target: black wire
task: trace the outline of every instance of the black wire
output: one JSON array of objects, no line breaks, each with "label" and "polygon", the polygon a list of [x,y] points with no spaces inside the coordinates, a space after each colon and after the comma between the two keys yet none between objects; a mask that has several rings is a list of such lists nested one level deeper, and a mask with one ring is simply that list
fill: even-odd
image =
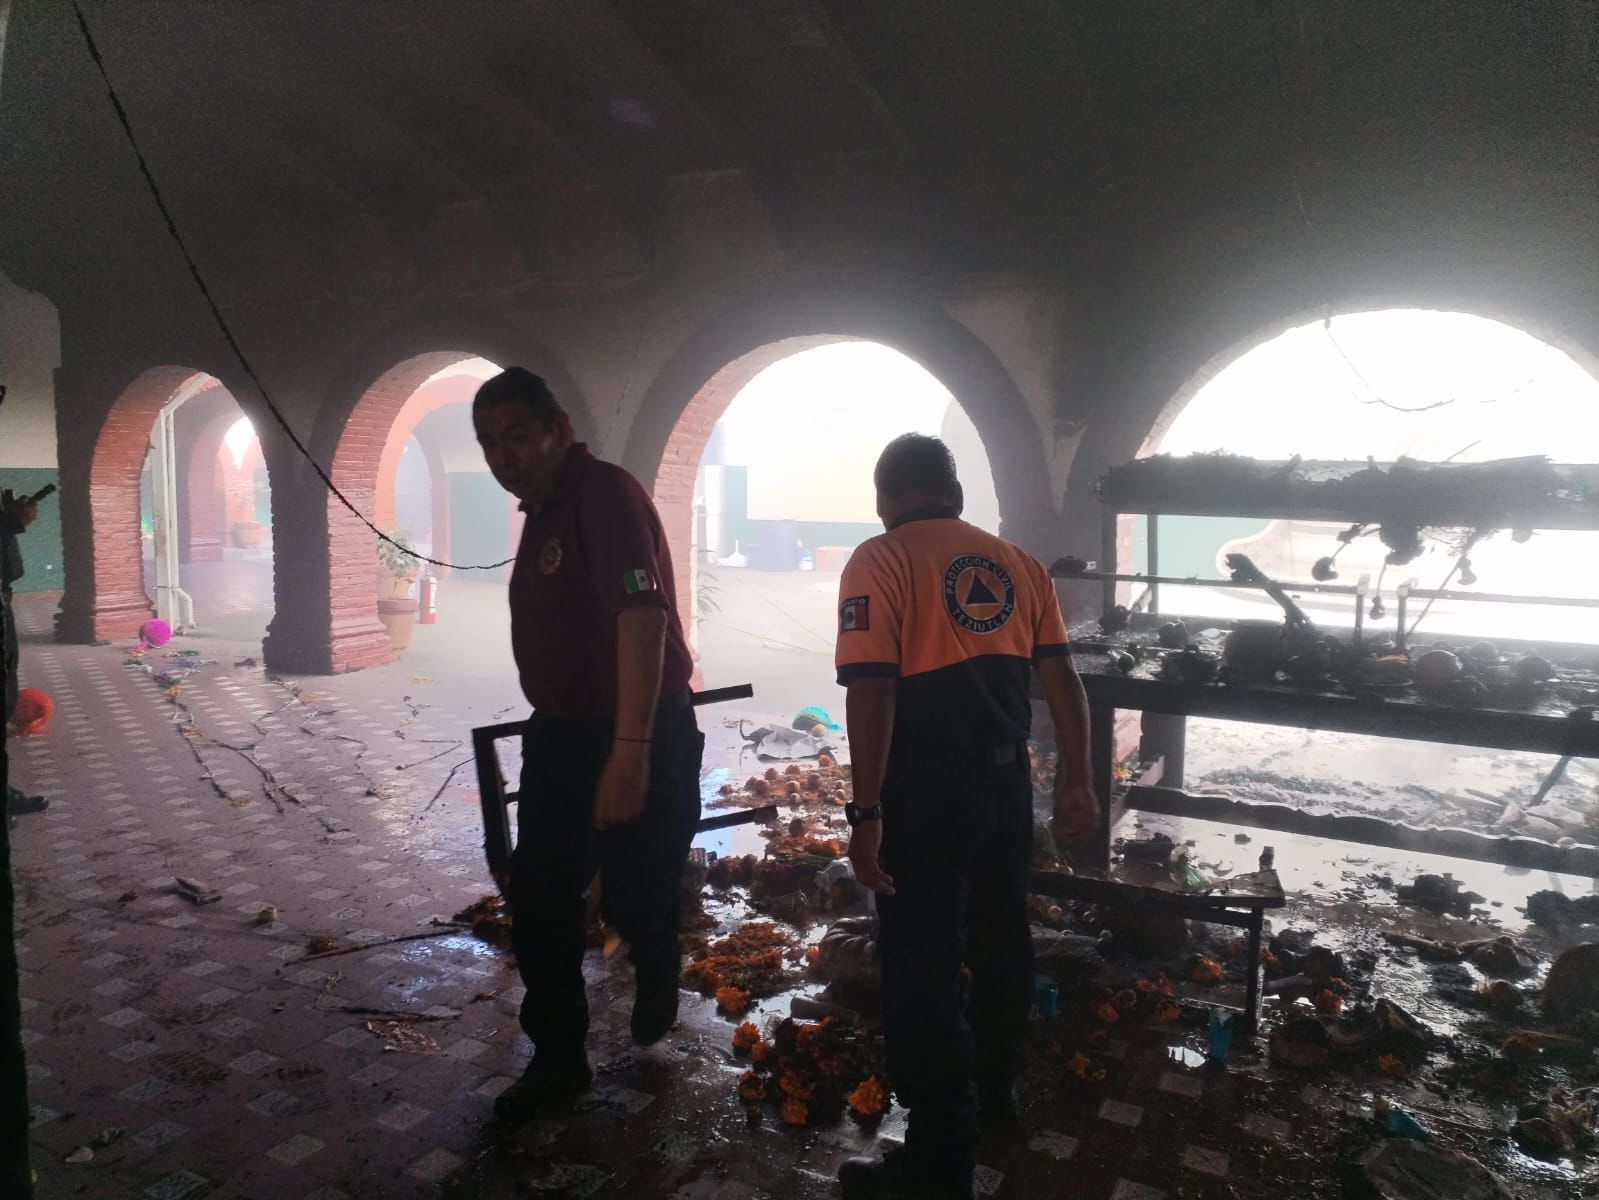
[{"label": "black wire", "polygon": [[382,541],[411,557],[425,563],[455,570],[495,570],[514,562],[513,558],[490,564],[456,564],[422,555],[379,529],[335,485],[328,474],[309,452],[271,397],[240,346],[207,285],[164,200],[136,138],[128,115],[109,76],[107,69],[78,0],[73,0],[73,7],[89,53],[106,87],[109,98],[138,164],[139,169],[164,222],[223,337],[246,376],[256,388],[266,406],[294,447],[311,466],[331,494]]}]

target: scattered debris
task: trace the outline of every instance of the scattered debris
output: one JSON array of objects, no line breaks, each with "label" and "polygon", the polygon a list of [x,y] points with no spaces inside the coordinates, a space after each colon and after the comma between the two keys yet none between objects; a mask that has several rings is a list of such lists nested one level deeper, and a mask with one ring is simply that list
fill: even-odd
[{"label": "scattered debris", "polygon": [[415,1027],[415,1021],[410,1019],[367,1020],[365,1027],[383,1040],[385,1051],[425,1054],[437,1054],[441,1052],[440,1044],[426,1033]]},{"label": "scattered debris", "polygon": [[1490,1008],[1503,1012],[1512,1012],[1521,1006],[1523,999],[1520,989],[1512,982],[1502,979],[1491,979],[1482,981],[1477,990],[1480,997]]},{"label": "scattered debris", "polygon": [[200,881],[185,877],[175,877],[176,889],[179,895],[197,905],[204,905],[221,901],[222,894]]},{"label": "scattered debris", "polygon": [[1155,834],[1152,838],[1121,841],[1118,848],[1128,860],[1164,865],[1170,862],[1175,846],[1173,840],[1165,834]]},{"label": "scattered debris", "polygon": [[1570,948],[1556,959],[1545,982],[1543,1005],[1546,1015],[1557,1022],[1573,1021],[1586,1012],[1599,1012],[1599,943],[1589,943]]},{"label": "scattered debris", "polygon": [[254,919],[255,925],[265,925],[274,924],[278,918],[278,909],[272,905],[267,905],[258,911]]},{"label": "scattered debris", "polygon": [[817,957],[813,968],[818,975],[843,993],[874,993],[880,985],[880,962],[877,951],[875,919],[870,917],[843,918],[831,925],[816,947]]},{"label": "scattered debris", "polygon": [[1412,884],[1399,886],[1396,893],[1400,900],[1434,912],[1468,916],[1473,904],[1481,904],[1485,898],[1475,893],[1465,891],[1459,881],[1448,875],[1421,874],[1417,876]]},{"label": "scattered debris", "polygon": [[791,982],[791,973],[785,965],[785,959],[791,954],[798,958],[798,946],[793,936],[769,922],[746,923],[732,935],[698,949],[682,974],[683,985],[706,996],[716,996],[723,988],[734,988],[756,998],[775,995]]},{"label": "scattered debris", "polygon": [[1559,1092],[1547,1099],[1526,1104],[1519,1109],[1513,1131],[1517,1144],[1528,1153],[1538,1157],[1556,1159],[1589,1153],[1596,1144],[1595,1120],[1599,1113],[1599,1100],[1578,1101],[1567,1093]]},{"label": "scattered debris", "polygon": [[1526,907],[1526,914],[1529,920],[1548,929],[1559,930],[1586,923],[1599,923],[1599,894],[1589,894],[1573,898],[1551,890],[1543,890],[1530,895]]},{"label": "scattered debris", "polygon": [[1483,942],[1471,944],[1465,947],[1468,960],[1485,974],[1506,979],[1524,978],[1536,970],[1537,960],[1523,945],[1514,938],[1506,935]]},{"label": "scattered debris", "polygon": [[832,750],[830,742],[820,737],[791,728],[763,726],[747,732],[740,721],[739,731],[746,744],[745,750],[754,752],[758,760],[773,761],[816,759]]},{"label": "scattered debris", "polygon": [[511,943],[511,919],[504,899],[499,893],[487,893],[470,905],[455,914],[453,919],[470,927],[473,936],[485,943],[499,947],[508,947]]},{"label": "scattered debris", "polygon": [[1429,1141],[1432,1135],[1414,1116],[1385,1097],[1379,1096],[1373,1101],[1373,1115],[1386,1132],[1395,1137],[1411,1139],[1419,1141]]},{"label": "scattered debris", "polygon": [[64,1157],[64,1163],[77,1165],[94,1161],[95,1151],[105,1149],[121,1140],[125,1134],[125,1130],[119,1127],[109,1127],[102,1130],[86,1144],[77,1147]]},{"label": "scattered debris", "polygon": [[[458,935],[463,931],[464,926],[451,922],[435,922],[445,927],[426,932],[381,939],[352,946],[340,946],[335,940],[322,936],[314,937],[308,945],[308,953],[293,962],[297,963],[372,949],[379,947],[419,940]],[[318,946],[329,946],[324,949],[312,949]]]},{"label": "scattered debris", "polygon": [[1482,1164],[1459,1152],[1409,1138],[1394,1138],[1378,1143],[1357,1160],[1357,1178],[1363,1186],[1363,1194],[1382,1200],[1514,1200],[1512,1193]]}]

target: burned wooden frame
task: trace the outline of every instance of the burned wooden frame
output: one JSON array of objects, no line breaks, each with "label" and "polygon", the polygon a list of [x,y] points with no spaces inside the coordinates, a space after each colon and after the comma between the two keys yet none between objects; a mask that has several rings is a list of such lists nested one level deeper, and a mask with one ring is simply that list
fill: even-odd
[{"label": "burned wooden frame", "polygon": [[[522,737],[527,721],[515,721],[474,728],[471,737],[479,788],[484,834],[484,851],[491,871],[497,876],[509,871],[515,846],[508,807],[517,801],[518,793],[508,790],[494,744],[501,740]],[[776,818],[776,804],[704,818],[696,825],[696,833]],[[753,697],[753,686],[745,684],[693,693],[690,704],[697,707]]]}]

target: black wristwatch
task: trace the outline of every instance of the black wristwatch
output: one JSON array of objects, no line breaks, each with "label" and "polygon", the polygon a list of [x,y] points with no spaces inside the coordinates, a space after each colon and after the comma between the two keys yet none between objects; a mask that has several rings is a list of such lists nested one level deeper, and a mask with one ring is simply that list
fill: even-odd
[{"label": "black wristwatch", "polygon": [[881,820],[881,805],[879,804],[864,808],[857,807],[852,801],[845,804],[845,815],[849,826],[853,828],[861,824]]}]

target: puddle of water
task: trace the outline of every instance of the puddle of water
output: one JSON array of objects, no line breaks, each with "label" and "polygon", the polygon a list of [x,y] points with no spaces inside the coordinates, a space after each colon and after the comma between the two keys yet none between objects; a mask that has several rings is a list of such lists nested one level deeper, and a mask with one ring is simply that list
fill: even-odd
[{"label": "puddle of water", "polygon": [[1187,1068],[1198,1069],[1206,1064],[1206,1057],[1203,1053],[1190,1047],[1181,1045],[1171,1045],[1166,1048],[1167,1057],[1173,1061]]}]

